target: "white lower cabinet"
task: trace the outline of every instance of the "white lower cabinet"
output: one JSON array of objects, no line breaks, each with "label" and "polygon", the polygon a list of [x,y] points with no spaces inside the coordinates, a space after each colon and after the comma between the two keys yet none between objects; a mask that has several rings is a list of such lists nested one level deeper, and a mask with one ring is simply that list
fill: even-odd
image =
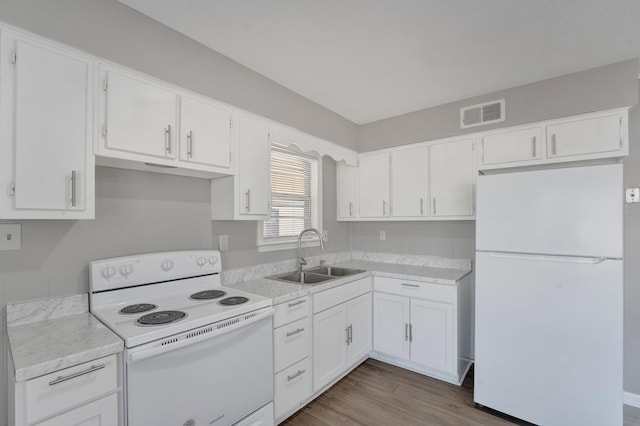
[{"label": "white lower cabinet", "polygon": [[[314,295],[313,336],[313,391],[317,392],[338,378],[344,373],[368,356],[372,346],[372,302],[370,290],[371,286],[371,278],[364,278]],[[325,306],[333,304],[329,309]]]},{"label": "white lower cabinet", "polygon": [[282,420],[303,406],[312,394],[311,349],[311,338],[310,299],[308,295],[294,300],[279,304],[275,306],[273,339],[274,339],[274,417],[276,422]]},{"label": "white lower cabinet", "polygon": [[469,278],[464,279],[455,285],[442,285],[426,282],[403,280],[381,277],[374,277],[374,303],[373,307],[374,325],[374,357],[378,359],[453,383],[460,384],[470,364],[469,356],[470,352]]},{"label": "white lower cabinet", "polygon": [[96,425],[113,426],[119,424],[120,356],[116,354],[81,364],[22,382],[10,382],[9,423],[16,426],[39,425]]}]

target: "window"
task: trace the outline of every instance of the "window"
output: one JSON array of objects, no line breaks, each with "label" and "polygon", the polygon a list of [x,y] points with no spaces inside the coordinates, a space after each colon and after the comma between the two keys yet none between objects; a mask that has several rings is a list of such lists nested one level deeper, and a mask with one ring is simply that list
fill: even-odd
[{"label": "window", "polygon": [[[259,226],[258,245],[269,245],[296,242],[299,234],[303,229],[313,227],[318,228],[321,222],[320,215],[320,197],[319,182],[320,158],[300,153],[274,144],[271,153],[271,218],[260,222]],[[314,235],[305,235],[304,240],[318,239]]]}]

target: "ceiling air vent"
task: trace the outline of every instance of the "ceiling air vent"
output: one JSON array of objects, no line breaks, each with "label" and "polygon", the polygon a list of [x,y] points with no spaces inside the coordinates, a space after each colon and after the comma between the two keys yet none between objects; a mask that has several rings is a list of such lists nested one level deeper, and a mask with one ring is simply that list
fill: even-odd
[{"label": "ceiling air vent", "polygon": [[505,119],[505,99],[493,101],[462,108],[460,110],[460,125],[461,129],[482,125],[504,121]]}]

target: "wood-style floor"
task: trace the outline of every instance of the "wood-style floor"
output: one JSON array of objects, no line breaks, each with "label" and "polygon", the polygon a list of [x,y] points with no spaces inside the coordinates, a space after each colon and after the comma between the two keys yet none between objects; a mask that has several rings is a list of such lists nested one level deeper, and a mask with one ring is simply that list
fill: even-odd
[{"label": "wood-style floor", "polygon": [[[369,359],[335,385],[282,424],[288,426],[341,426],[345,425],[388,426],[418,425],[433,426],[451,425],[460,426],[471,426],[486,425],[495,426],[520,424],[475,408],[473,401],[473,374],[468,375],[461,387],[456,386],[374,360]],[[640,409],[625,406],[625,419],[624,426],[640,426]]]}]

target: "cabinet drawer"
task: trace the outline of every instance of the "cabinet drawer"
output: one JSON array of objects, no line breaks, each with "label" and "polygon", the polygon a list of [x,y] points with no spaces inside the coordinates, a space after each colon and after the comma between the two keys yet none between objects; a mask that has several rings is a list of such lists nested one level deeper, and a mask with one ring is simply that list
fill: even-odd
[{"label": "cabinet drawer", "polygon": [[274,371],[278,372],[284,368],[291,365],[300,360],[309,356],[311,342],[310,338],[311,334],[311,329],[310,320],[308,317],[278,328],[274,330]]},{"label": "cabinet drawer", "polygon": [[436,284],[425,282],[409,280],[405,280],[383,277],[374,277],[374,291],[381,292],[442,302],[449,303],[454,303],[455,286]]},{"label": "cabinet drawer", "polygon": [[63,410],[68,407],[76,405],[117,389],[118,385],[117,362],[116,354],[111,356],[99,359],[72,367],[30,380],[26,382],[26,406],[30,408],[27,413],[28,422],[31,422]]},{"label": "cabinet drawer", "polygon": [[310,358],[306,358],[298,363],[282,371],[274,376],[274,386],[275,390],[274,401],[274,408],[275,418],[279,419],[297,409],[312,393],[311,368]]},{"label": "cabinet drawer", "polygon": [[324,291],[318,293],[313,295],[313,314],[327,309],[331,307],[349,300],[371,291],[371,278],[367,277]]},{"label": "cabinet drawer", "polygon": [[273,321],[274,328],[278,327],[305,317],[309,314],[309,296],[305,296],[294,300],[279,304],[274,307],[275,311]]}]

